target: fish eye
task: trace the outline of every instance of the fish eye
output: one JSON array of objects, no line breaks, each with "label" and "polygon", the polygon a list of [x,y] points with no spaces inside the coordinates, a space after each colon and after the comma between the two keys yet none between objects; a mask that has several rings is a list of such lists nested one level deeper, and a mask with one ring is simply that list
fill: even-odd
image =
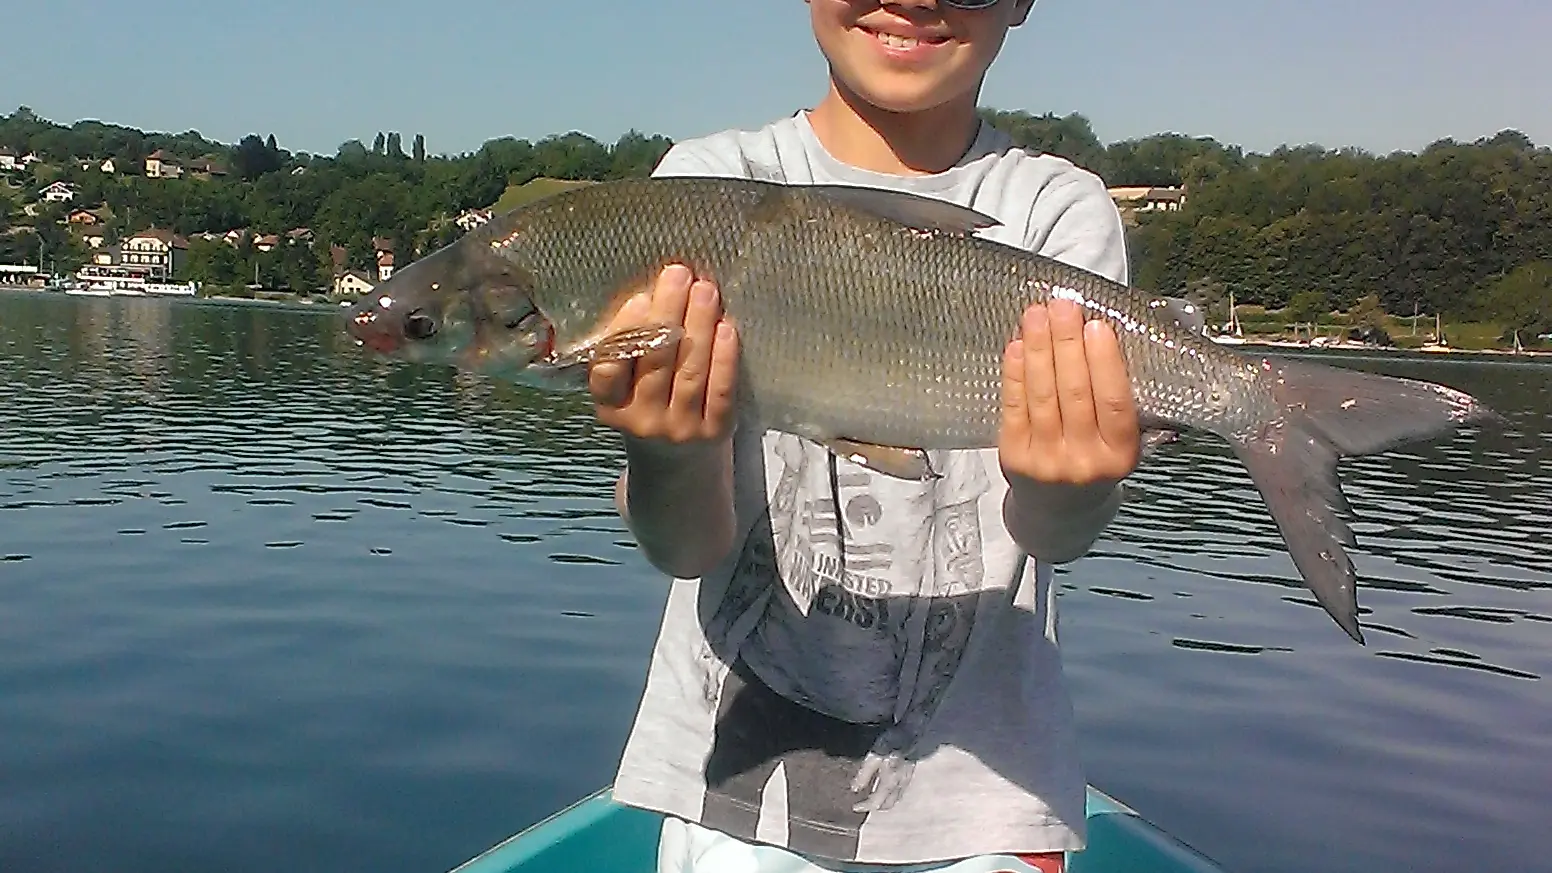
[{"label": "fish eye", "polygon": [[428,340],[437,333],[438,327],[437,321],[422,310],[416,309],[409,313],[404,319],[404,333],[410,340]]}]

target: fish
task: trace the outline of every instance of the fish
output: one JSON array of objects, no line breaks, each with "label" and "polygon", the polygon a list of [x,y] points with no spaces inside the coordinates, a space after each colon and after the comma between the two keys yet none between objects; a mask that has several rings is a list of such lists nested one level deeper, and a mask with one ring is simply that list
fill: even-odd
[{"label": "fish", "polygon": [[1352,513],[1336,471],[1340,458],[1372,454],[1500,418],[1474,396],[1444,385],[1247,352],[1212,342],[1198,313],[1177,298],[1155,294],[982,235],[999,222],[963,205],[912,193],[844,185],[793,185],[757,179],[686,176],[612,181],[573,188],[513,209],[396,272],[343,312],[354,342],[382,358],[443,364],[558,389],[579,387],[593,362],[631,360],[684,339],[675,325],[650,325],[612,333],[606,328],[625,301],[648,288],[663,267],[675,262],[718,284],[724,313],[739,332],[737,407],[740,420],[814,441],[854,462],[899,478],[932,478],[931,450],[989,449],[998,443],[1002,357],[1028,305],[1065,297],[1117,329],[1148,451],[1184,430],[1210,433],[1228,443],[1262,497],[1305,584],[1339,627],[1361,645]]}]

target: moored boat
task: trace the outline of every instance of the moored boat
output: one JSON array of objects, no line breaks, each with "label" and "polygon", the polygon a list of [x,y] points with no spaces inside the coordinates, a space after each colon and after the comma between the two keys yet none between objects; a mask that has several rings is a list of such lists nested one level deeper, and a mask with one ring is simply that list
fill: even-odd
[{"label": "moored boat", "polygon": [[[552,815],[455,868],[451,873],[650,873],[655,870],[661,815],[616,803],[606,788]],[[1067,873],[1226,873],[1221,866],[1168,834],[1113,798],[1091,787],[1087,799],[1088,849],[1068,855]]]}]

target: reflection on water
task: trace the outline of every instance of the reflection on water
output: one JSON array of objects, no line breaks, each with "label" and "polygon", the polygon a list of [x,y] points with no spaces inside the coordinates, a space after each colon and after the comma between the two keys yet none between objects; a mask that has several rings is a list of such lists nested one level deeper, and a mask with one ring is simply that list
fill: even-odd
[{"label": "reflection on water", "polygon": [[[115,858],[115,869],[444,869],[609,778],[638,695],[665,587],[644,566],[609,501],[620,455],[578,403],[443,370],[376,364],[356,355],[328,313],[176,302],[5,295],[0,312],[0,614],[9,620],[0,640],[0,869],[68,870]],[[1090,558],[1063,569],[1063,634],[1091,779],[1233,867],[1268,871],[1441,869],[1451,863],[1534,870],[1552,850],[1552,838],[1523,812],[1552,805],[1552,596],[1552,490],[1551,367],[1512,362],[1373,357],[1343,364],[1448,383],[1476,394],[1508,417],[1507,426],[1342,464],[1341,475],[1356,512],[1366,649],[1352,644],[1305,591],[1249,478],[1219,442],[1188,434],[1140,471],[1130,504]]]}]

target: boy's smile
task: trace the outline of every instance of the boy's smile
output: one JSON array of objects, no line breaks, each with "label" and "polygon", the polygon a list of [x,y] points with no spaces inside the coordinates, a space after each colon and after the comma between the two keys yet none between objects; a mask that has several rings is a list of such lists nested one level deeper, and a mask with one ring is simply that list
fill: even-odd
[{"label": "boy's smile", "polygon": [[908,63],[919,63],[929,58],[937,48],[949,45],[952,37],[945,28],[934,28],[920,27],[909,23],[883,20],[872,26],[866,23],[860,23],[858,29],[872,37],[887,60]]}]

